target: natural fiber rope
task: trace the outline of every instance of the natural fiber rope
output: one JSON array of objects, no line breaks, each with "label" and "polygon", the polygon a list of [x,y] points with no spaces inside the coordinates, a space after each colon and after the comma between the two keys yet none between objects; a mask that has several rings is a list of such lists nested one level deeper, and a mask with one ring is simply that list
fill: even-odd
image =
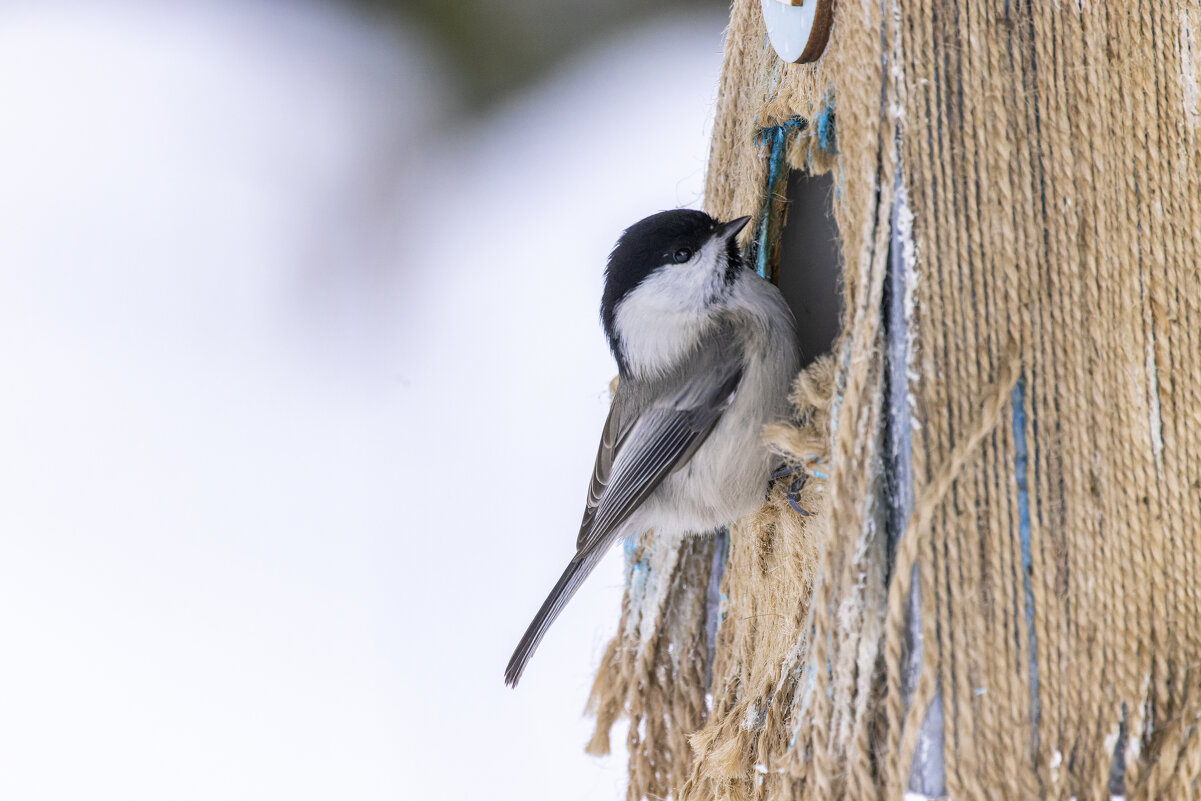
[{"label": "natural fiber rope", "polygon": [[[759,131],[802,117],[808,126],[788,133],[785,151],[791,167],[834,173],[833,213],[843,242],[843,334],[833,354],[797,381],[795,421],[767,433],[782,455],[818,474],[801,493],[810,518],[793,513],[776,487],[763,511],[732,527],[719,605],[704,601],[714,557],[710,539],[665,544],[646,536],[632,555],[621,634],[607,649],[594,693],[598,732],[589,749],[607,751],[608,731],[621,714],[630,717],[630,799],[894,799],[911,786],[910,766],[928,747],[941,748],[950,798],[1172,798],[1201,794],[1201,356],[1201,0],[1032,3],[997,0],[837,0],[831,43],[816,65],[781,65],[767,43],[756,0],[733,2],[707,179],[706,206],[720,217],[787,211],[767,201],[768,154],[754,142]],[[888,501],[883,433],[894,418],[888,404],[883,289],[895,241],[905,248],[908,405],[915,503],[892,557],[882,515]],[[902,662],[920,644],[920,669],[907,699],[902,692]],[[942,712],[941,740],[929,742],[923,724],[933,702]],[[712,614],[721,616],[711,658],[706,634]],[[910,586],[921,603],[910,622]]]}]

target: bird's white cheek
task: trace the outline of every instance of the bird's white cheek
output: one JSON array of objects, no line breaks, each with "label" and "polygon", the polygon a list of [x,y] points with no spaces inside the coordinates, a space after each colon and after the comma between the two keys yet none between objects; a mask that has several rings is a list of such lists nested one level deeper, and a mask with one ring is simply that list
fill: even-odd
[{"label": "bird's white cheek", "polygon": [[626,297],[616,308],[616,326],[627,367],[635,375],[652,376],[670,369],[695,343],[705,321],[704,276],[693,264],[663,269],[649,277]]},{"label": "bird's white cheek", "polygon": [[694,260],[697,264],[697,271],[703,283],[702,289],[705,305],[712,305],[720,301],[728,290],[726,275],[728,266],[727,241],[716,239],[710,241],[699,251]]}]

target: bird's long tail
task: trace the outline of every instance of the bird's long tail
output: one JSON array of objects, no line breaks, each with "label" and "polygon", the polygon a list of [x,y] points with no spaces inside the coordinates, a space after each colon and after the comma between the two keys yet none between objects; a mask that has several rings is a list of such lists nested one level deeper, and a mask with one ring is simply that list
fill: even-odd
[{"label": "bird's long tail", "polygon": [[508,686],[516,686],[528,662],[548,629],[608,549],[604,548],[593,548],[586,553],[578,556],[570,562],[542,605],[517,646],[505,670],[505,681]]}]

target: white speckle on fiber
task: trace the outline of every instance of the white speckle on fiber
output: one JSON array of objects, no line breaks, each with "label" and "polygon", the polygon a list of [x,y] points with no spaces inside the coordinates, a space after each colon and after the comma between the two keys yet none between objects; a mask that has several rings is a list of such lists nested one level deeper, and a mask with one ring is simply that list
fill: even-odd
[{"label": "white speckle on fiber", "polygon": [[1113,753],[1117,745],[1120,734],[1120,729],[1116,724],[1114,728],[1103,740],[1105,753]]},{"label": "white speckle on fiber", "polygon": [[[904,287],[903,310],[907,334],[906,353],[906,376],[911,387],[918,380],[918,374],[915,368],[917,353],[917,347],[913,332],[916,330],[914,319],[916,305],[916,292],[920,279],[920,274],[917,270],[917,248],[913,238],[914,216],[908,205],[908,190],[901,181],[897,188],[896,201],[897,207],[896,222],[897,228],[896,237],[902,248],[902,261],[904,272]],[[916,399],[911,389],[906,395],[909,406],[910,425],[915,431],[920,428]]]},{"label": "white speckle on fiber", "polygon": [[748,707],[742,724],[743,728],[748,731],[753,731],[758,724],[759,714],[758,706],[753,704]]},{"label": "white speckle on fiber", "polygon": [[1152,449],[1155,459],[1157,471],[1162,471],[1162,457],[1164,449],[1158,371],[1154,350],[1155,346],[1155,336],[1153,326],[1148,331],[1148,337],[1146,345],[1145,370],[1147,375],[1147,387],[1149,410],[1149,425]]},{"label": "white speckle on fiber", "polygon": [[[659,629],[661,610],[670,587],[672,575],[679,557],[679,548],[675,543],[656,537],[643,568],[647,571],[646,579],[639,605],[639,614],[631,617],[627,624],[632,627],[636,624],[639,642],[642,647],[647,647]],[[626,634],[632,636],[635,632],[627,630]]]},{"label": "white speckle on fiber", "polygon": [[1190,134],[1195,133],[1201,118],[1201,52],[1201,18],[1194,22],[1192,12],[1186,8],[1179,11],[1180,30],[1179,41],[1181,60],[1182,84],[1185,108],[1185,118]]},{"label": "white speckle on fiber", "polygon": [[[892,7],[892,25],[894,41],[900,41],[902,37],[900,33],[902,16],[900,0],[893,0]],[[902,93],[891,93],[892,101],[889,106],[890,115],[896,120],[904,119],[904,102]],[[895,83],[899,86],[905,86],[905,76],[901,58],[891,58],[890,72]]]}]

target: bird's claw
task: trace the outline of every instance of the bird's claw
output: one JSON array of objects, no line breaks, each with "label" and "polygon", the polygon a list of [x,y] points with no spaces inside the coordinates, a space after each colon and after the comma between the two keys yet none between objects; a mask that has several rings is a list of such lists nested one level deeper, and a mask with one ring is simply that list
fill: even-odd
[{"label": "bird's claw", "polygon": [[791,466],[785,463],[771,474],[771,479],[775,480],[788,475],[793,475],[797,472],[797,468]]},{"label": "bird's claw", "polygon": [[772,473],[773,480],[791,476],[795,477],[789,484],[785,494],[786,499],[791,508],[803,516],[809,517],[813,514],[799,505],[798,498],[799,494],[805,485],[809,477],[803,468],[785,464]]},{"label": "bird's claw", "polygon": [[786,499],[791,508],[803,516],[807,517],[812,516],[812,513],[801,507],[793,494],[786,495]]}]

